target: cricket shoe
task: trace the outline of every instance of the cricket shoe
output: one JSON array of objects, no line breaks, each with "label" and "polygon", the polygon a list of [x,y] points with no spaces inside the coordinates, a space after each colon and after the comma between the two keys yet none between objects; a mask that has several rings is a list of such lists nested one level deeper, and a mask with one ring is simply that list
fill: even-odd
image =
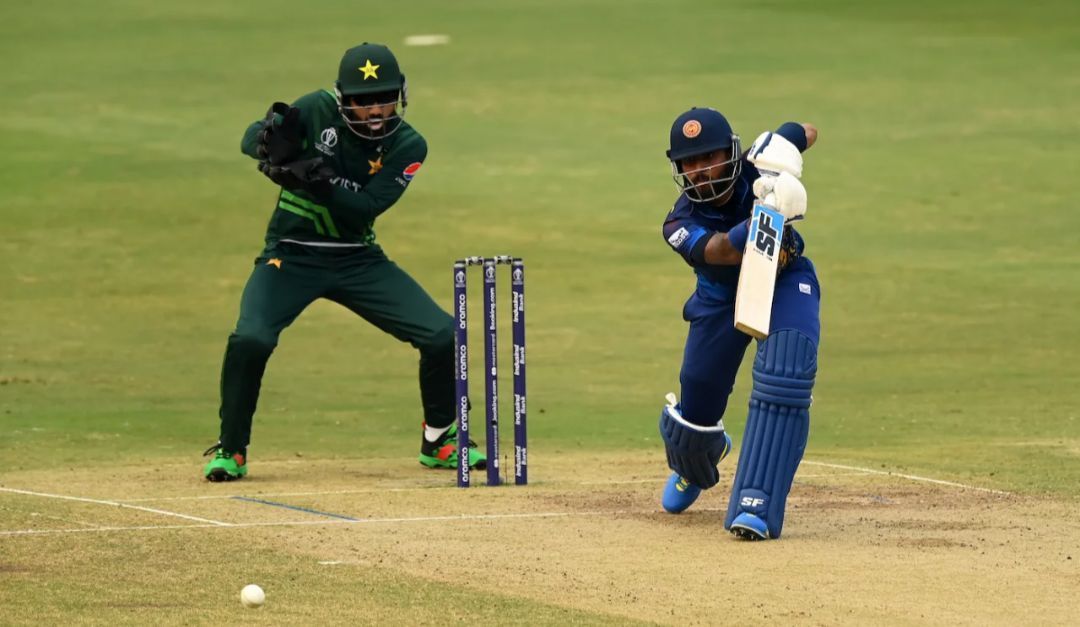
[{"label": "cricket shoe", "polygon": [[[690,483],[677,473],[672,473],[665,486],[662,498],[662,505],[665,511],[674,514],[681,513],[691,506],[701,494],[702,489]],[[725,446],[719,461],[723,460],[730,452],[732,448],[732,440],[725,432]]]},{"label": "cricket shoe", "polygon": [[[677,473],[673,473],[666,483],[662,497],[662,506],[668,513],[677,514],[683,512],[693,504],[702,492],[701,488],[690,483]],[[668,404],[666,409],[676,415],[680,415],[681,408],[674,393],[667,393],[666,398]],[[718,463],[727,457],[733,446],[731,438],[725,431],[724,435],[725,441],[723,450],[717,462]]]},{"label": "cricket shoe", "polygon": [[[456,422],[434,442],[430,442],[422,435],[421,451],[419,455],[419,463],[431,468],[457,468],[459,460],[457,436],[458,430]],[[486,456],[478,450],[477,444],[471,439],[468,443],[469,463],[471,468],[479,470],[486,469]]]},{"label": "cricket shoe", "polygon": [[690,483],[677,473],[672,473],[665,486],[662,498],[662,505],[665,511],[674,514],[681,513],[691,506],[702,492],[701,488]]},{"label": "cricket shoe", "polygon": [[209,481],[214,482],[231,481],[243,478],[247,474],[246,457],[246,449],[236,453],[224,451],[219,442],[205,451],[204,456],[214,455],[213,459],[204,466],[204,477]]},{"label": "cricket shoe", "polygon": [[741,539],[750,541],[765,540],[770,538],[768,527],[764,520],[753,514],[744,512],[737,515],[732,522],[730,528],[731,533]]}]

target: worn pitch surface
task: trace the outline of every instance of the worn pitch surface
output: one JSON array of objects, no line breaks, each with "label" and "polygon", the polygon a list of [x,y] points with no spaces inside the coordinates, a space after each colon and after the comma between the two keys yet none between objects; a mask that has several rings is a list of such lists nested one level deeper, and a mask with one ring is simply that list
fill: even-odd
[{"label": "worn pitch surface", "polygon": [[[714,623],[729,615],[751,623],[775,620],[820,623],[898,623],[1023,624],[1036,614],[1044,621],[1064,623],[1071,618],[1060,598],[1063,586],[1076,590],[1080,510],[1075,504],[883,474],[806,460],[793,488],[784,539],[765,543],[738,542],[721,528],[727,488],[707,492],[689,512],[674,517],[659,510],[659,459],[629,472],[618,457],[589,454],[550,466],[528,488],[453,488],[450,473],[425,471],[408,464],[375,467],[355,461],[265,461],[254,464],[252,478],[231,484],[202,484],[187,467],[171,466],[139,475],[134,468],[124,484],[81,470],[18,473],[6,477],[0,497],[0,597],[9,620],[201,620],[210,614],[249,621],[434,621],[440,617],[484,621]],[[258,612],[243,611],[234,597],[247,582],[257,582],[267,590],[268,604]],[[570,470],[578,464],[598,469],[588,478]]]}]

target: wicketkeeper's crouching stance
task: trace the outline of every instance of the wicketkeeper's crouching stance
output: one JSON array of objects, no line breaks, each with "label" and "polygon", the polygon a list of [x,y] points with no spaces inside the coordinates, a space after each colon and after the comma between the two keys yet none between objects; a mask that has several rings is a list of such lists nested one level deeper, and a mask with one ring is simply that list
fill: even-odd
[{"label": "wicketkeeper's crouching stance", "polygon": [[789,122],[773,133],[763,133],[744,155],[738,138],[723,115],[714,109],[696,108],[679,115],[671,129],[668,155],[681,194],[664,222],[663,233],[668,243],[697,273],[697,289],[684,306],[683,317],[690,325],[680,376],[681,403],[671,394],[659,421],[669,466],[674,472],[664,489],[662,506],[671,513],[684,512],[703,491],[719,483],[718,464],[733,447],[722,420],[737,372],[751,337],[734,326],[737,287],[749,236],[765,251],[775,255],[776,272],[769,331],[757,348],[747,423],[724,527],[744,539],[780,538],[786,499],[807,440],[812,389],[816,374],[820,324],[820,289],[812,262],[803,255],[803,238],[789,225],[771,236],[766,224],[753,229],[748,219],[756,202],[763,202],[788,221],[802,218],[806,210],[806,192],[801,182],[802,152],[814,143],[817,133],[814,126]]},{"label": "wicketkeeper's crouching stance", "polygon": [[[236,329],[229,337],[221,372],[220,441],[206,452],[215,456],[204,468],[204,476],[211,481],[237,480],[247,474],[247,449],[264,369],[282,331],[319,297],[337,302],[399,340],[408,342],[420,352],[419,382],[425,422],[419,460],[429,467],[457,468],[458,458],[454,420],[453,321],[405,271],[389,260],[375,240],[374,220],[398,201],[420,169],[428,151],[425,139],[403,119],[407,103],[406,81],[393,54],[386,46],[366,43],[348,50],[342,58],[334,91],[320,90],[307,94],[291,105],[275,102],[264,119],[249,125],[241,143],[241,151],[259,162],[258,169],[280,188],[265,238],[265,246],[244,289]],[[486,459],[470,445],[469,465],[483,469]]]}]

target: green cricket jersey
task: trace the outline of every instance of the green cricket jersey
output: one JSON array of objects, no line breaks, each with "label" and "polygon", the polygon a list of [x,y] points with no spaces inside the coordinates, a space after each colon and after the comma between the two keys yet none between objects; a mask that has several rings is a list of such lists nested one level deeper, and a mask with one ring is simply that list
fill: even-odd
[{"label": "green cricket jersey", "polygon": [[[383,139],[369,140],[357,136],[349,129],[339,113],[335,96],[330,91],[320,90],[301,97],[292,105],[301,110],[301,121],[306,135],[303,152],[297,160],[322,157],[335,173],[328,187],[318,192],[282,188],[266,234],[267,246],[282,240],[337,244],[372,244],[375,240],[373,226],[375,218],[392,206],[401,196],[419,169],[427,154],[426,140],[403,119],[396,132]],[[258,134],[261,129],[261,120],[247,127],[241,146],[242,152],[257,159]]]}]

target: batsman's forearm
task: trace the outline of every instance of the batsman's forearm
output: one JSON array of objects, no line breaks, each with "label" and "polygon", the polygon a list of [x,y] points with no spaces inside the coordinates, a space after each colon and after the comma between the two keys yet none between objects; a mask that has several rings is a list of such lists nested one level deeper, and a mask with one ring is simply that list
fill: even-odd
[{"label": "batsman's forearm", "polygon": [[241,143],[241,152],[255,159],[258,159],[257,146],[258,148],[258,135],[262,128],[262,121],[256,121],[247,128],[243,136]]},{"label": "batsman's forearm", "polygon": [[731,241],[727,233],[720,233],[718,232],[713,234],[707,242],[704,249],[704,261],[710,265],[738,265],[742,263],[743,251],[735,247]]}]

